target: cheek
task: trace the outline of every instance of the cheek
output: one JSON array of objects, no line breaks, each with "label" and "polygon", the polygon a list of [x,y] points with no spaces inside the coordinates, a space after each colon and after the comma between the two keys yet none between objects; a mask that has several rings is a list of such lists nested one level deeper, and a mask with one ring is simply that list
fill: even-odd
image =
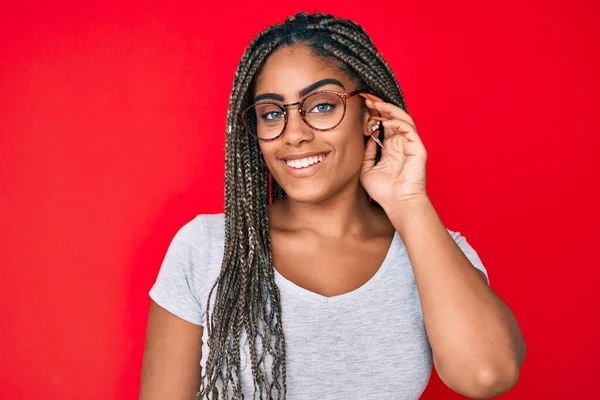
[{"label": "cheek", "polygon": [[259,148],[260,152],[264,158],[267,162],[271,162],[272,160],[271,159],[275,157],[273,156],[274,152],[274,146],[270,145],[270,143],[266,143],[260,142],[259,144]]},{"label": "cheek", "polygon": [[279,176],[279,172],[282,165],[281,161],[277,159],[276,155],[277,153],[277,141],[273,142],[259,143],[259,149],[261,153],[261,159],[256,161],[266,165],[270,173],[277,177]]},{"label": "cheek", "polygon": [[355,131],[348,135],[346,140],[338,146],[337,151],[344,165],[354,170],[361,167],[364,156],[365,142],[362,135]]},{"label": "cheek", "polygon": [[336,181],[340,180],[344,181],[353,177],[356,173],[360,171],[364,157],[365,143],[359,129],[355,127],[334,132],[325,141],[334,151],[334,161],[332,168],[333,175],[329,178]]},{"label": "cheek", "polygon": [[348,164],[354,168],[361,165],[364,157],[364,151],[366,143],[366,139],[362,131],[362,123],[356,118],[352,120],[350,119],[343,121],[348,123],[343,129],[337,137],[339,138],[336,142],[336,148],[340,154],[339,154],[344,160],[344,164]]}]

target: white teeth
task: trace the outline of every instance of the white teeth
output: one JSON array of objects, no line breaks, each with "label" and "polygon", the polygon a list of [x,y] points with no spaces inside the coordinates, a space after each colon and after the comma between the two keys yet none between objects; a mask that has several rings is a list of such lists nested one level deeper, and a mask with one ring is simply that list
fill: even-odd
[{"label": "white teeth", "polygon": [[327,155],[322,154],[321,155],[309,157],[303,159],[289,160],[285,160],[286,164],[290,167],[298,169],[307,167],[322,161],[326,156]]}]

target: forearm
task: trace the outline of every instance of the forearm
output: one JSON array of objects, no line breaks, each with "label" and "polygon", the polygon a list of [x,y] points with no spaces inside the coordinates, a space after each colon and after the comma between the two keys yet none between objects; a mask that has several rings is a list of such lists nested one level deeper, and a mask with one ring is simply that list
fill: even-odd
[{"label": "forearm", "polygon": [[519,367],[523,360],[525,347],[518,325],[511,311],[486,283],[477,269],[473,266],[447,231],[428,198],[423,198],[416,201],[384,208],[404,242],[412,265],[419,293],[426,330],[431,344],[435,365],[441,379],[453,390],[471,397],[484,397],[508,390],[517,380]]}]

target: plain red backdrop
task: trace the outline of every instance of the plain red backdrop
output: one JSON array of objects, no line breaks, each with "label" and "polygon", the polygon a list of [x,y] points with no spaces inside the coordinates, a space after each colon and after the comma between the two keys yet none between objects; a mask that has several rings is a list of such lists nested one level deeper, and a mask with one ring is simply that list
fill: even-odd
[{"label": "plain red backdrop", "polygon": [[[516,313],[529,348],[518,384],[505,399],[600,399],[598,326],[599,286],[598,139],[600,6],[596,1],[504,2],[500,6],[479,2],[372,1],[366,5],[347,1],[259,2],[171,2],[157,3],[53,2],[49,5],[2,0],[0,10],[0,301],[0,399],[137,399],[149,299],[148,293],[173,233],[197,214],[223,211],[224,131],[227,104],[235,69],[246,45],[264,27],[300,10],[330,12],[361,22],[393,68],[406,95],[407,105],[429,152],[428,191],[446,226],[466,235],[489,269],[492,286]],[[459,399],[434,375],[423,399]]]}]

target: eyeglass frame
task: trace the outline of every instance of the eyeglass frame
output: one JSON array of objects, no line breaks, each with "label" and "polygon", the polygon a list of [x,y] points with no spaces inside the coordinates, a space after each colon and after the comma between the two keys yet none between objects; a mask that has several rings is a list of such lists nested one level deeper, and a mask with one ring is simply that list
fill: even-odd
[{"label": "eyeglass frame", "polygon": [[[298,111],[304,123],[313,130],[322,132],[332,130],[341,124],[345,116],[347,108],[347,104],[346,103],[349,98],[361,93],[369,93],[364,90],[356,90],[348,92],[340,92],[333,90],[320,90],[307,95],[297,102],[285,104],[280,104],[273,101],[260,101],[249,106],[239,113],[239,117],[243,124],[246,131],[252,136],[261,141],[266,141],[266,142],[275,140],[282,136],[288,124],[289,116],[287,108],[293,106],[298,105]],[[305,100],[320,93],[332,93],[340,97],[343,103],[344,107],[343,113],[338,123],[332,127],[324,129],[317,128],[310,125],[306,119],[306,113],[302,107]],[[278,107],[284,111],[284,124],[280,133],[272,138],[262,138],[260,137],[249,129],[246,118],[244,117],[246,112],[258,104],[272,104]]]}]

